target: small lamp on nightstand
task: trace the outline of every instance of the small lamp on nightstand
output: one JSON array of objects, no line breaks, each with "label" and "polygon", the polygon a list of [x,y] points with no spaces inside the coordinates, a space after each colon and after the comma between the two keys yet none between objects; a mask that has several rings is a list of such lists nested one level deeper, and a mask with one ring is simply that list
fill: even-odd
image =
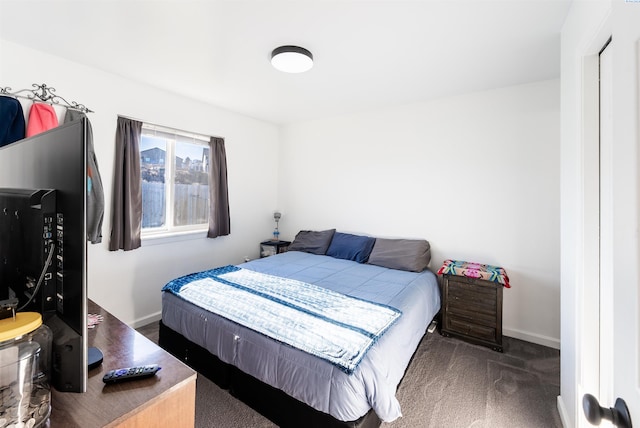
[{"label": "small lamp on nightstand", "polygon": [[274,241],[278,241],[279,239],[279,234],[280,234],[278,226],[279,226],[279,221],[281,217],[281,213],[277,211],[275,213],[274,211],[275,228],[273,234],[273,239]]}]

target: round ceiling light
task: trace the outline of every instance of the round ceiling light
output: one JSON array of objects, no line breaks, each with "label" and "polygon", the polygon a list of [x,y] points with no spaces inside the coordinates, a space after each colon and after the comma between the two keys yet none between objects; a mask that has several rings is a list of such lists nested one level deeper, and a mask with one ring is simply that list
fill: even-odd
[{"label": "round ceiling light", "polygon": [[273,50],[271,57],[271,64],[278,70],[289,73],[301,73],[307,71],[313,67],[313,56],[309,50],[296,46],[282,46]]}]

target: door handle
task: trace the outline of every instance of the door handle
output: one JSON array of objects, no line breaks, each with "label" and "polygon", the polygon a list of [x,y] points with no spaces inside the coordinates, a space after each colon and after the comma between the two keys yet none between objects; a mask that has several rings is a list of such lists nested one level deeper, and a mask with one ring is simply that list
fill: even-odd
[{"label": "door handle", "polygon": [[625,428],[632,428],[631,420],[629,412],[625,402],[623,399],[617,397],[614,408],[605,408],[601,407],[597,399],[592,394],[585,394],[583,398],[583,409],[587,420],[593,425],[600,425],[602,419],[611,421],[614,426]]}]

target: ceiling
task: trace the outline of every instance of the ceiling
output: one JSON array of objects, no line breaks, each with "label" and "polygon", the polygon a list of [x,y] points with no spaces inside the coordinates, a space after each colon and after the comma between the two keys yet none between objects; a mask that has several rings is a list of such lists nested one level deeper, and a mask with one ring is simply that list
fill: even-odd
[{"label": "ceiling", "polygon": [[[300,0],[280,1],[266,0],[188,1],[112,0],[74,1],[52,0],[0,0],[0,37],[24,45],[260,119],[276,123],[287,123],[373,109],[560,77],[560,30],[570,6],[570,0]],[[282,45],[300,45],[314,54],[314,67],[304,74],[286,74],[272,68],[269,61],[272,49]]]}]

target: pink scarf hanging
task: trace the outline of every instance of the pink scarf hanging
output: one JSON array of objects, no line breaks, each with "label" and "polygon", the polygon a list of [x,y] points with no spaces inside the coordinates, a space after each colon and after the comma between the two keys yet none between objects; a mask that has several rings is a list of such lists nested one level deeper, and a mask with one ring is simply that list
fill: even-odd
[{"label": "pink scarf hanging", "polygon": [[34,103],[30,109],[26,132],[26,137],[30,137],[56,127],[58,126],[57,114],[52,106],[48,104],[38,103]]}]

